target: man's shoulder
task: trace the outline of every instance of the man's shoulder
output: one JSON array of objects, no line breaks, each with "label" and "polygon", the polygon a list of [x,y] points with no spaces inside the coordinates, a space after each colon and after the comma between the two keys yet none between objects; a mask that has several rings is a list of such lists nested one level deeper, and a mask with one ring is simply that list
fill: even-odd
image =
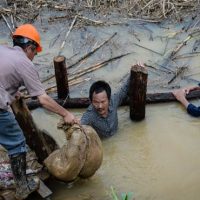
[{"label": "man's shoulder", "polygon": [[25,54],[22,49],[21,47],[16,46],[12,47],[5,44],[1,44],[0,47],[1,52],[3,49],[3,51],[7,51],[15,53],[22,53],[22,51],[24,55]]},{"label": "man's shoulder", "polygon": [[95,111],[94,107],[93,107],[91,103],[87,108],[85,112],[91,113]]},{"label": "man's shoulder", "polygon": [[24,52],[21,47],[16,46],[12,47],[10,47],[6,45],[0,45],[0,53],[2,57],[2,59],[6,57],[6,59],[9,59],[9,62],[14,62],[16,64],[20,63],[20,65],[24,63],[27,65],[27,64],[31,66],[34,64],[28,59],[28,58]]},{"label": "man's shoulder", "polygon": [[0,52],[3,57],[4,53],[7,54],[9,53],[10,55],[14,49],[14,47],[10,47],[6,45],[2,44],[4,45],[0,45]]},{"label": "man's shoulder", "polygon": [[81,124],[85,124],[86,125],[93,123],[92,122],[95,117],[93,116],[95,116],[95,112],[92,107],[94,106],[90,105],[89,105],[85,112],[83,114],[81,118]]},{"label": "man's shoulder", "polygon": [[87,108],[85,112],[83,114],[84,116],[93,117],[97,114],[97,111],[95,109],[92,105],[91,103]]},{"label": "man's shoulder", "polygon": [[117,100],[116,94],[115,92],[113,95],[112,93],[109,103],[109,108],[111,109],[115,106],[116,98]]}]

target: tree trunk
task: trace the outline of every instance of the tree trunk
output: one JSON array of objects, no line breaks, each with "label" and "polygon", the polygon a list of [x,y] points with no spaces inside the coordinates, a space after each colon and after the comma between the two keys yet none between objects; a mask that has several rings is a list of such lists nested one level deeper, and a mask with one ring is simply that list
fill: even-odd
[{"label": "tree trunk", "polygon": [[37,156],[40,163],[42,163],[45,158],[57,148],[57,146],[54,140],[49,136],[45,134],[37,128],[37,127],[34,122],[30,112],[24,100],[22,99],[20,99],[13,102],[12,107],[12,109],[19,124],[25,136],[26,140],[26,142],[32,150],[34,150]]},{"label": "tree trunk", "polygon": [[54,62],[55,74],[57,87],[58,97],[60,99],[64,99],[68,97],[69,95],[69,90],[68,81],[67,70],[65,61],[65,57],[63,56],[58,56],[54,58]]},{"label": "tree trunk", "polygon": [[130,117],[132,120],[139,121],[145,118],[145,114],[146,96],[147,80],[148,74],[146,68],[143,67],[138,65],[134,65],[131,69],[130,83],[129,88],[130,100],[129,104],[130,108]]},{"label": "tree trunk", "polygon": [[[88,98],[87,97],[83,98],[70,98],[66,100],[66,103],[64,100],[55,98],[54,99],[58,104],[63,105],[64,103],[64,107],[67,108],[85,108],[89,106],[90,102]],[[146,95],[146,103],[150,104],[155,103],[161,103],[168,102],[177,101],[176,99],[171,92],[167,92],[165,93],[152,93]],[[30,110],[37,109],[35,108],[41,107],[41,105],[38,100],[36,100],[28,99],[26,102]],[[191,91],[186,97],[188,100],[198,98],[200,98],[200,91]],[[129,101],[127,99],[120,105],[129,105]]]}]

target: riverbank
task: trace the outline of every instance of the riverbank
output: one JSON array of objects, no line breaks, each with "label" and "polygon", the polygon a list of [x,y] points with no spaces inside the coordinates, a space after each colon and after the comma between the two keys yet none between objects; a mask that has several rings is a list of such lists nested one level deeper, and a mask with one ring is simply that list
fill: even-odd
[{"label": "riverbank", "polygon": [[[137,1],[103,1],[83,1],[79,2],[73,1],[36,1],[23,1],[17,0],[14,4],[9,1],[5,1],[4,6],[0,8],[1,17],[0,24],[1,44],[7,44],[11,45],[12,42],[9,31],[9,26],[12,31],[14,26],[23,23],[33,23],[39,30],[41,34],[43,48],[43,52],[34,58],[34,62],[47,91],[51,93],[56,91],[54,75],[53,58],[60,54],[65,55],[67,66],[72,66],[68,71],[68,75],[73,78],[79,71],[97,65],[101,66],[97,69],[83,75],[70,82],[70,97],[88,97],[88,89],[92,82],[98,79],[104,79],[110,83],[114,92],[117,88],[116,85],[121,82],[121,79],[130,71],[130,67],[139,60],[145,63],[148,69],[148,92],[152,93],[170,91],[175,88],[179,88],[186,85],[197,84],[199,77],[198,63],[199,55],[199,35],[200,27],[198,11],[199,3],[180,1],[177,3],[171,3],[163,1]],[[120,59],[112,59],[121,55]],[[89,53],[97,49],[93,54]]]}]

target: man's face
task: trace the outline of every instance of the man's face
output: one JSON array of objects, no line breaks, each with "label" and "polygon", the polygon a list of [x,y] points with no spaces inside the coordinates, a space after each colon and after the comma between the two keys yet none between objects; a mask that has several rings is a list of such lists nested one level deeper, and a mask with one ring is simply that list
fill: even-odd
[{"label": "man's face", "polygon": [[99,114],[103,117],[107,117],[108,114],[109,102],[107,95],[105,91],[101,91],[103,92],[97,93],[94,92],[92,96],[92,104]]},{"label": "man's face", "polygon": [[35,55],[37,55],[37,51],[35,46],[31,45],[29,45],[25,50],[25,52],[28,58],[32,61]]}]

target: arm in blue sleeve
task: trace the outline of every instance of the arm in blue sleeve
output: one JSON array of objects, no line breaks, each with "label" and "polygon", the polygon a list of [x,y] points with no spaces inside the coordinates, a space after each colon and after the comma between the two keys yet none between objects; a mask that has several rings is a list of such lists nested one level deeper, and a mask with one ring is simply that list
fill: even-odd
[{"label": "arm in blue sleeve", "polygon": [[122,87],[114,94],[114,101],[116,106],[117,104],[117,108],[120,104],[121,106],[121,104],[126,97],[127,97],[129,88],[130,79],[130,75],[128,75],[123,83]]},{"label": "arm in blue sleeve", "polygon": [[91,122],[89,113],[86,111],[87,112],[83,113],[83,115],[81,119],[81,124],[84,125],[91,125]]},{"label": "arm in blue sleeve", "polygon": [[200,115],[200,107],[198,107],[190,103],[187,108],[187,112],[191,115],[195,117],[199,117]]}]

